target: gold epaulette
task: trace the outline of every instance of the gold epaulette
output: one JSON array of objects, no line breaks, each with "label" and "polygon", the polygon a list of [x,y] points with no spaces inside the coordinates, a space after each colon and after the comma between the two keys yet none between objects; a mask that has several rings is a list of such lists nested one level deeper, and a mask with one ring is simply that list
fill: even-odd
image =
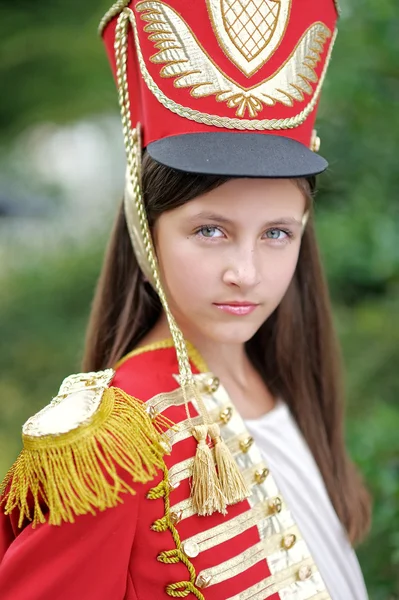
[{"label": "gold epaulette", "polygon": [[35,525],[46,521],[53,525],[75,521],[73,517],[113,507],[121,501],[121,493],[136,493],[130,483],[145,483],[152,480],[164,465],[163,458],[167,450],[162,441],[162,434],[173,425],[161,415],[152,420],[145,408],[145,404],[118,388],[109,387],[115,372],[109,369],[101,372],[72,375],[64,380],[58,394],[51,403],[27,421],[22,429],[23,449],[5,479],[0,490],[1,503],[7,515],[15,509],[19,510],[19,527],[28,519]]}]

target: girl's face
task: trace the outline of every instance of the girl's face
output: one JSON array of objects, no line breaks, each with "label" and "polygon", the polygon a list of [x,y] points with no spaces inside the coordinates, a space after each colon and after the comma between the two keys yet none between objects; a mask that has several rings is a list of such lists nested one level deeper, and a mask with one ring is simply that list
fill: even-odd
[{"label": "girl's face", "polygon": [[299,254],[305,205],[304,195],[294,182],[286,179],[236,179],[159,216],[154,229],[154,238],[162,279],[171,310],[187,339],[198,340],[199,335],[223,344],[243,343],[249,340],[280,303],[294,274]]}]

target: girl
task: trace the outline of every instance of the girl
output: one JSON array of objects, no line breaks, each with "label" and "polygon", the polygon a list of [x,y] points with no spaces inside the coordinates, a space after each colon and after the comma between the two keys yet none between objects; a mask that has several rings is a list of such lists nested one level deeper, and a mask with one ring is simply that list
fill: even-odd
[{"label": "girl", "polygon": [[352,546],[368,529],[369,497],[346,453],[343,437],[343,409],[338,357],[328,299],[313,228],[314,176],[326,167],[311,136],[315,107],[332,45],[336,8],[331,0],[300,2],[199,2],[192,6],[177,0],[173,2],[117,2],[101,25],[117,78],[128,163],[125,197],[114,228],[93,305],[82,374],[67,377],[54,401],[23,426],[24,449],[4,483],[0,556],[0,591],[3,600],[68,600],[72,598],[104,600],[191,597],[210,600],[301,599],[363,600],[368,596]]}]

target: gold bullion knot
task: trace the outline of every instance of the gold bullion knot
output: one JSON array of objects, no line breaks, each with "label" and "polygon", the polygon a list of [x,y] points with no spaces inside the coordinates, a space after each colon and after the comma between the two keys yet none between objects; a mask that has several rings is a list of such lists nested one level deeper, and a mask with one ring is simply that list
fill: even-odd
[{"label": "gold bullion knot", "polygon": [[147,494],[147,499],[153,500],[161,498],[164,498],[167,493],[168,489],[168,484],[164,481],[166,480],[162,480],[158,485],[150,490]]},{"label": "gold bullion knot", "polygon": [[176,564],[180,562],[184,556],[184,555],[181,549],[177,548],[175,548],[175,549],[163,551],[158,554],[157,559],[158,561],[163,563],[166,564]]},{"label": "gold bullion knot", "polygon": [[168,520],[167,516],[161,517],[163,518],[158,519],[152,524],[151,528],[153,531],[160,532],[164,532],[168,530],[169,526]]},{"label": "gold bullion knot", "polygon": [[205,600],[199,589],[195,584],[196,576],[196,571],[188,556],[183,549],[179,534],[175,526],[183,511],[170,511],[170,487],[168,481],[168,471],[165,464],[163,468],[164,476],[163,481],[151,490],[147,496],[149,499],[163,498],[165,515],[160,519],[154,523],[156,530],[162,530],[165,525],[170,531],[176,547],[173,549],[160,552],[157,557],[158,561],[165,564],[175,564],[182,563],[188,570],[189,580],[168,584],[165,589],[166,594],[172,597],[185,597],[192,594],[199,600]]},{"label": "gold bullion knot", "polygon": [[226,499],[228,505],[236,504],[250,496],[250,491],[236,462],[231,452],[221,436],[219,425],[215,423],[209,426],[209,431],[211,438],[215,445],[215,456],[220,484],[221,489],[223,494]]},{"label": "gold bullion knot", "polygon": [[184,581],[176,583],[167,585],[165,589],[166,592],[169,596],[177,598],[183,598],[193,594],[197,599],[204,600],[204,596],[202,594],[195,586],[191,581]]}]

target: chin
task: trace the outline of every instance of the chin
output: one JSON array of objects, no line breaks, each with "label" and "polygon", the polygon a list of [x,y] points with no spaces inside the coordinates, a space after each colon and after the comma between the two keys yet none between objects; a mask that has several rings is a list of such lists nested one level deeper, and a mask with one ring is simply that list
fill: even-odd
[{"label": "chin", "polygon": [[249,341],[255,334],[258,330],[261,324],[256,326],[252,324],[237,324],[234,326],[225,323],[218,325],[214,325],[204,333],[207,337],[220,344],[243,344]]}]

